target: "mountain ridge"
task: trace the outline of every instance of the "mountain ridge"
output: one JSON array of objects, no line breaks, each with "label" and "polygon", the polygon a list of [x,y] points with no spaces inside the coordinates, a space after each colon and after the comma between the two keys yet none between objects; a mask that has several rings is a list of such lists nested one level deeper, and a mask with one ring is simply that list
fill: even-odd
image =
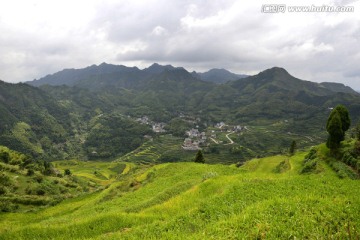
[{"label": "mountain ridge", "polygon": [[[119,66],[103,63],[98,66],[93,65],[83,69],[70,69],[50,75],[41,81],[40,87],[33,87],[26,84],[13,85],[12,95],[16,97],[15,106],[11,96],[7,96],[10,88],[4,89],[0,103],[1,118],[0,125],[9,127],[1,135],[3,144],[16,150],[39,154],[46,152],[57,158],[78,157],[82,159],[101,157],[108,159],[120,156],[140,146],[146,139],[142,137],[151,133],[151,126],[142,125],[135,120],[145,116],[153,122],[167,125],[167,132],[181,138],[185,136],[185,131],[198,126],[203,130],[222,122],[232,125],[269,125],[287,120],[288,124],[282,124],[278,145],[264,139],[264,134],[252,136],[252,140],[261,139],[267,143],[255,145],[249,140],[240,140],[248,150],[242,154],[241,159],[248,157],[250,152],[256,152],[260,154],[275,153],[286,146],[289,137],[288,132],[300,135],[306,134],[324,137],[323,120],[328,117],[329,109],[339,104],[346,105],[355,121],[360,118],[360,94],[349,92],[347,88],[340,84],[321,84],[299,79],[289,74],[285,69],[278,67],[267,69],[255,75],[221,84],[201,80],[183,68],[166,65],[155,64],[141,70],[136,67]],[[38,101],[31,101],[33,95],[45,97]],[[62,134],[60,138],[55,137],[60,128]],[[45,83],[54,83],[59,86],[52,86]],[[31,93],[24,93],[25,88]],[[27,114],[24,119],[22,111]],[[20,143],[13,147],[14,142]],[[228,157],[234,160],[234,155]],[[123,130],[130,127],[129,131]],[[15,111],[17,117],[13,117]]]},{"label": "mountain ridge", "polygon": [[210,82],[218,84],[223,84],[230,81],[234,81],[243,78],[247,77],[249,75],[241,74],[236,74],[229,71],[223,68],[213,68],[205,72],[194,72],[190,73],[194,76],[204,81]]},{"label": "mountain ridge", "polygon": [[[350,87],[340,83],[327,82],[317,83],[296,78],[291,75],[283,68],[279,67],[275,67],[264,70],[255,75],[251,76],[242,74],[236,74],[224,69],[214,68],[202,73],[194,71],[190,73],[184,67],[175,67],[171,65],[162,65],[155,63],[141,70],[137,67],[129,67],[122,65],[116,65],[103,63],[98,65],[93,65],[79,69],[64,69],[53,74],[49,74],[39,79],[25,82],[30,85],[38,87],[46,84],[54,86],[64,85],[95,89],[99,86],[106,86],[119,85],[126,88],[145,80],[149,79],[165,71],[172,71],[181,69],[189,73],[189,78],[198,79],[207,82],[219,84],[224,84],[228,82],[236,82],[240,80],[248,81],[248,78],[256,76],[258,82],[263,82],[258,79],[262,77],[266,79],[271,78],[275,78],[279,80],[278,85],[285,85],[281,88],[287,87],[288,89],[292,88],[288,81],[284,81],[284,79],[299,80],[307,83],[306,89],[320,87],[335,92],[342,92],[354,94],[359,93]],[[295,87],[299,87],[299,83],[298,81]],[[297,81],[293,81],[291,83],[293,84]],[[234,83],[234,85],[243,85]],[[322,92],[321,91],[319,88],[318,93]],[[325,91],[322,91],[324,95]]]}]

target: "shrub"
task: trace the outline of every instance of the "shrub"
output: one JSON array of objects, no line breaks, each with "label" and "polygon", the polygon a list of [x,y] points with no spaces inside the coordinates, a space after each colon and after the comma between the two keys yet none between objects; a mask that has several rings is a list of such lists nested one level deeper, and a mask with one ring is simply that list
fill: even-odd
[{"label": "shrub", "polygon": [[285,172],[291,168],[290,164],[288,159],[287,159],[283,161],[278,164],[273,171],[275,173],[281,173]]},{"label": "shrub", "polygon": [[336,173],[337,174],[339,178],[344,178],[349,177],[351,179],[356,179],[357,177],[357,176],[347,165],[342,162],[338,161],[333,161],[329,163],[329,164]]},{"label": "shrub", "polygon": [[33,178],[36,182],[41,183],[43,181],[43,177],[40,175],[38,175]]},{"label": "shrub", "polygon": [[0,211],[3,212],[12,212],[18,209],[19,207],[19,206],[8,201],[0,201]]},{"label": "shrub", "polygon": [[360,171],[360,161],[358,159],[356,169],[359,173]]},{"label": "shrub", "polygon": [[360,161],[356,158],[349,152],[345,152],[342,157],[341,161],[349,166],[350,166],[358,171],[359,171],[360,163],[359,163]]},{"label": "shrub", "polygon": [[9,162],[11,165],[21,165],[22,163],[21,159],[15,158],[13,159]]},{"label": "shrub", "polygon": [[317,163],[318,165],[317,159],[311,159],[309,160],[305,159],[303,167],[300,172],[302,174],[310,173],[315,171],[317,167]]},{"label": "shrub", "polygon": [[71,173],[70,169],[65,169],[64,171],[64,175],[69,175],[67,176],[71,175]]},{"label": "shrub", "polygon": [[5,195],[8,191],[8,189],[4,186],[0,186],[0,195]]},{"label": "shrub", "polygon": [[33,191],[33,189],[28,186],[25,190],[25,193],[28,195],[32,195]]},{"label": "shrub", "polygon": [[315,159],[317,157],[316,153],[317,155],[317,149],[315,148],[311,148],[308,154],[306,155],[304,160],[305,162],[311,160]]},{"label": "shrub", "polygon": [[34,170],[32,169],[28,169],[27,172],[27,176],[31,176],[34,175]]},{"label": "shrub", "polygon": [[356,141],[353,148],[352,152],[354,156],[360,156],[360,141]]},{"label": "shrub", "polygon": [[0,161],[1,161],[5,163],[9,163],[10,159],[9,153],[7,152],[5,152],[1,151],[0,154]]},{"label": "shrub", "polygon": [[37,170],[36,169],[36,168],[35,164],[29,164],[24,167],[27,169]]},{"label": "shrub", "polygon": [[36,191],[37,196],[38,195],[42,195],[41,196],[45,195],[45,193],[46,193],[44,189],[40,188],[39,187]]},{"label": "shrub", "polygon": [[301,174],[304,174],[314,172],[317,168],[318,163],[317,156],[317,149],[315,148],[311,148],[309,152],[304,158],[303,164],[303,168],[300,171]]},{"label": "shrub", "polygon": [[199,163],[205,163],[205,160],[201,150],[198,150],[198,151],[195,157],[194,162]]},{"label": "shrub", "polygon": [[4,186],[10,186],[11,184],[11,182],[10,177],[3,173],[1,173],[0,176],[0,183]]}]

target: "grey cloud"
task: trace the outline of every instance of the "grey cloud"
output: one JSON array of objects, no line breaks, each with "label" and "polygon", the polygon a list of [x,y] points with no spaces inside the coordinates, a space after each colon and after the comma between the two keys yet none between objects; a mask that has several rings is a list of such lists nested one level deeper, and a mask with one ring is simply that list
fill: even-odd
[{"label": "grey cloud", "polygon": [[[26,31],[18,31],[6,27],[0,18],[0,54],[7,57],[0,60],[0,79],[11,81],[27,81],[66,68],[78,68],[103,62],[125,65],[139,63],[146,65],[156,62],[182,66],[190,70],[205,70],[215,67],[226,68],[238,73],[254,73],[273,66],[282,66],[299,78],[315,81],[339,81],[360,89],[358,66],[360,55],[360,18],[354,18],[354,13],[335,14],[319,13],[318,17],[308,22],[307,14],[262,14],[260,9],[264,2],[254,3],[242,3],[238,1],[207,1],[203,0],[193,1],[187,0],[181,1],[149,0],[147,1],[106,1],[96,2],[94,15],[88,21],[86,25],[68,32],[59,29],[59,34],[55,31],[49,33],[45,30],[36,32]],[[340,5],[357,5],[359,1],[343,0],[334,2]]]},{"label": "grey cloud", "polygon": [[353,78],[357,77],[355,78],[360,78],[360,69],[356,70],[350,71],[344,73],[344,76],[348,78]]}]

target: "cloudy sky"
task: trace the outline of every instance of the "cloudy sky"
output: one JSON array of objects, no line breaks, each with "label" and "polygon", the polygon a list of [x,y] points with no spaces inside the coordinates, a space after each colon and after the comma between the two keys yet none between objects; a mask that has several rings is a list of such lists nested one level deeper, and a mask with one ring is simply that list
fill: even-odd
[{"label": "cloudy sky", "polygon": [[[155,62],[177,66],[182,66],[189,70],[205,71],[211,68],[225,68],[236,73],[255,74],[265,69],[275,66],[284,67],[293,75],[299,78],[318,82],[329,81],[341,82],[360,91],[360,0],[317,0],[315,6],[354,6],[354,12],[289,12],[287,8],[291,6],[311,6],[315,1],[281,0],[236,1],[201,0],[197,1],[177,0],[125,0],[51,0],[0,0],[0,79],[9,82],[29,81],[66,68],[80,68],[104,62],[144,68]],[[262,13],[263,4],[286,4],[285,13]]]}]

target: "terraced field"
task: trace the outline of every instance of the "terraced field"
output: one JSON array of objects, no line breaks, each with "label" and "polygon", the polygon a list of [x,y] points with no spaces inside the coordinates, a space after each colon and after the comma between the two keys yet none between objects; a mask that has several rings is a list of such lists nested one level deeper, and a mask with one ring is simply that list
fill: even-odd
[{"label": "terraced field", "polygon": [[[0,215],[0,239],[244,239],[358,239],[360,235],[360,195],[359,180],[339,179],[335,172],[323,161],[319,161],[319,171],[315,174],[299,174],[306,153],[299,153],[292,157],[278,156],[251,160],[239,168],[232,165],[212,165],[187,162],[177,163],[167,163],[153,166],[147,165],[125,165],[121,175],[107,184],[104,189],[81,197],[67,200],[55,206],[27,213],[9,213]],[[93,177],[86,169],[91,167],[86,164],[72,170],[74,175],[102,182],[102,177]],[[115,163],[91,163],[105,178],[110,176]],[[278,170],[285,162],[287,167]]]},{"label": "terraced field", "polygon": [[55,167],[61,170],[69,169],[75,175],[81,177],[98,184],[102,185],[106,185],[112,183],[116,179],[117,175],[121,174],[131,166],[131,163],[111,162],[112,163],[106,162],[83,161],[73,160],[66,160],[62,161],[57,161],[53,163]]}]

